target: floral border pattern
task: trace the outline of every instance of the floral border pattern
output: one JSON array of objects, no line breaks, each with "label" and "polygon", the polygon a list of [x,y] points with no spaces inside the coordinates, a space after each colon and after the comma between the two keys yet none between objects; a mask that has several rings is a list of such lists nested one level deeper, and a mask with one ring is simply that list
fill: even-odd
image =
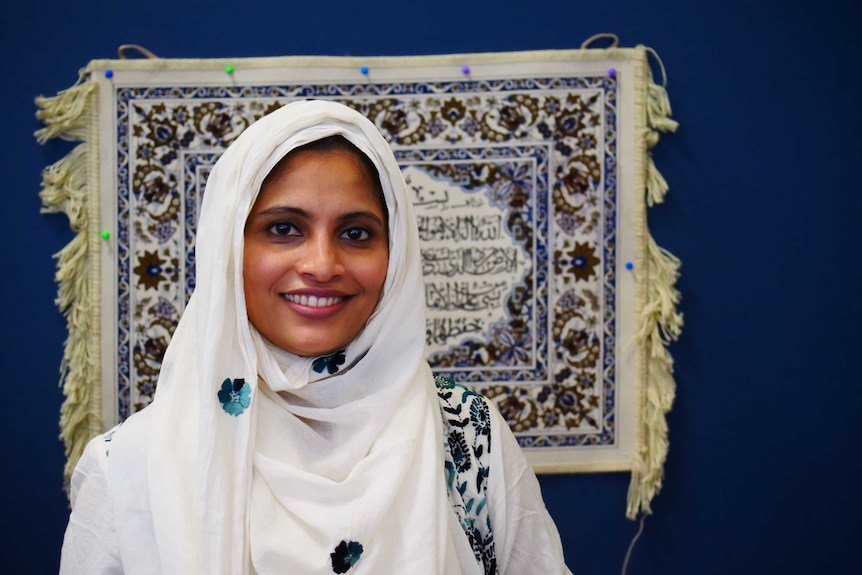
[{"label": "floral border pattern", "polygon": [[370,117],[390,142],[403,169],[419,170],[426,178],[503,213],[501,229],[518,258],[520,275],[499,293],[500,315],[428,357],[436,373],[469,384],[498,406],[524,448],[614,444],[616,440],[616,302],[617,150],[616,79],[607,75],[473,81],[210,87],[195,86],[117,88],[117,314],[118,411],[121,420],[150,403],[163,354],[194,285],[194,237],[197,208],[209,170],[220,154],[249,124],[291,100],[314,97],[338,100]]}]

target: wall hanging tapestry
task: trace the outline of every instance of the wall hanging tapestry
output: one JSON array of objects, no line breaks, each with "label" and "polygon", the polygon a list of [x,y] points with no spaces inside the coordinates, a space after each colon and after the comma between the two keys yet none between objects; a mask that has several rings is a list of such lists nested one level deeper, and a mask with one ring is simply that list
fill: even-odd
[{"label": "wall hanging tapestry", "polygon": [[475,387],[497,404],[538,472],[628,471],[632,474],[627,513],[631,517],[646,511],[660,485],[667,446],[665,415],[673,400],[672,360],[665,345],[678,335],[682,323],[675,286],[679,261],[654,243],[647,229],[646,206],[661,201],[668,187],[649,156],[660,131],[675,130],[665,89],[653,81],[646,47],[388,58],[291,57],[230,60],[130,59],[92,61],[82,72],[78,84],[54,97],[37,99],[41,141],[58,137],[82,142],[65,158],[44,170],[42,197],[46,212],[66,212],[77,237],[58,254],[59,306],[67,316],[69,332],[61,373],[65,397],[60,430],[68,452],[67,478],[88,439],[146,406],[152,399],[163,354],[194,285],[195,221],[209,171],[224,149],[253,121],[294,99],[335,99],[366,114],[390,141],[415,197],[426,281],[428,358],[435,372]]}]

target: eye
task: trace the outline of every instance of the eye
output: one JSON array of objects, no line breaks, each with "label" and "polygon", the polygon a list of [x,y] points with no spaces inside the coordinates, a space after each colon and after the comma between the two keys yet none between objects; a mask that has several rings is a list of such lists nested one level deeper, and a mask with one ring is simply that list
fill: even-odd
[{"label": "eye", "polygon": [[342,237],[351,241],[361,241],[366,240],[370,238],[370,234],[368,230],[360,227],[351,227],[342,232]]},{"label": "eye", "polygon": [[299,235],[299,231],[295,225],[289,222],[276,222],[269,226],[268,231],[276,236],[282,237]]}]

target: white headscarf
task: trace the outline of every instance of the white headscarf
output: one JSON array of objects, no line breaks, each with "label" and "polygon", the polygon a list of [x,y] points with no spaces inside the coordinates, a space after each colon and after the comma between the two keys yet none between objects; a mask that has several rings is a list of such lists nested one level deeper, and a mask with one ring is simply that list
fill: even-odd
[{"label": "white headscarf", "polygon": [[[300,101],[288,105],[253,124],[229,147],[212,171],[206,189],[196,237],[196,289],[167,350],[150,414],[146,483],[157,550],[163,574],[333,573],[331,554],[348,547],[354,562],[348,574],[375,573],[445,574],[481,572],[447,500],[440,413],[430,370],[424,359],[425,322],[419,244],[413,213],[400,170],[388,145],[372,123],[354,110],[332,102]],[[345,368],[333,375],[312,370],[313,359],[293,356],[267,343],[247,321],[241,266],[245,222],[266,175],[291,149],[339,133],[370,158],[379,172],[389,218],[389,265],[381,299],[363,331],[347,348]],[[120,444],[112,445],[111,459],[123,457]],[[239,402],[223,405],[230,390]]]}]

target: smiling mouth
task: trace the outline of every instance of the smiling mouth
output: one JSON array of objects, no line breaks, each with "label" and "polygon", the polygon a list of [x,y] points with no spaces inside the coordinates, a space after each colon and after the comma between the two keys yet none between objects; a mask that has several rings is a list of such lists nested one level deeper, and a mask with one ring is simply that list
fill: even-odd
[{"label": "smiling mouth", "polygon": [[284,294],[284,298],[289,302],[309,307],[330,307],[345,300],[345,297],[319,297],[315,296]]}]

